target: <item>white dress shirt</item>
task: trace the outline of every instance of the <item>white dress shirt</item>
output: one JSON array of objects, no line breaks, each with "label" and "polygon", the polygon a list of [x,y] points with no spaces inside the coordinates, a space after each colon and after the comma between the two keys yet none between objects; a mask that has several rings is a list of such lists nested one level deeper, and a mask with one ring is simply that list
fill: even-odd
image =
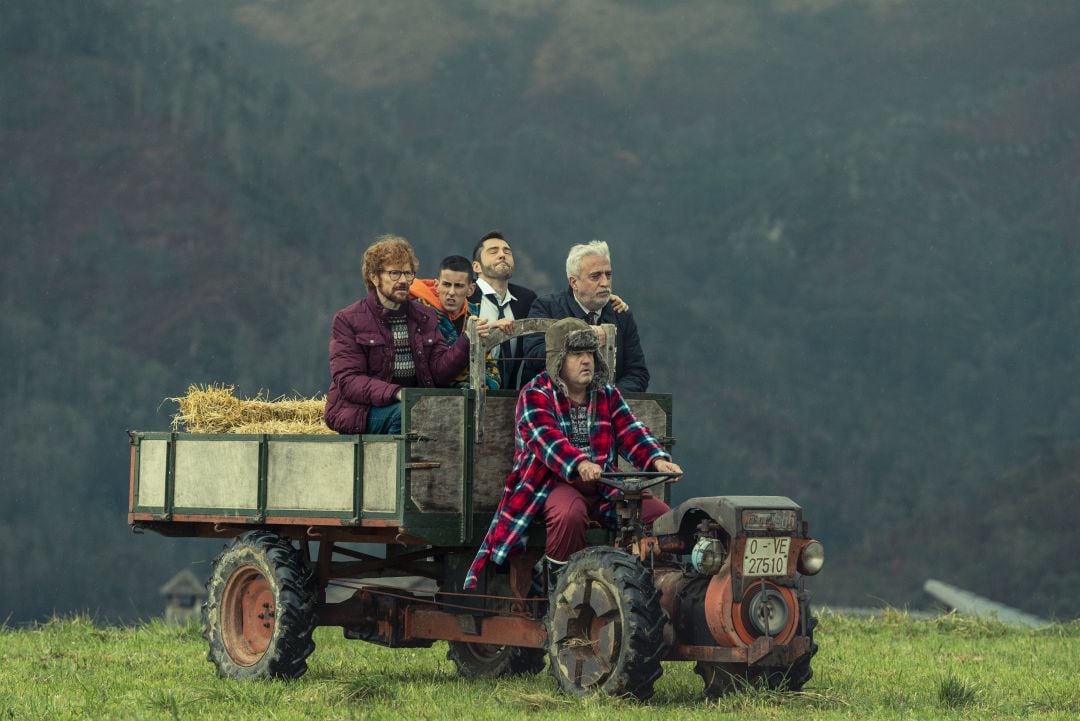
[{"label": "white dress shirt", "polygon": [[[485,279],[477,278],[476,283],[482,295],[478,316],[491,322],[504,318],[515,319],[513,311],[510,305],[511,301],[517,299],[508,288],[505,297],[497,304],[492,301],[493,296],[498,301],[498,295],[493,287]],[[512,350],[510,355],[514,356],[519,354],[520,347],[518,337],[510,341]],[[497,346],[490,351],[493,358],[498,358],[501,354],[501,347]]]}]

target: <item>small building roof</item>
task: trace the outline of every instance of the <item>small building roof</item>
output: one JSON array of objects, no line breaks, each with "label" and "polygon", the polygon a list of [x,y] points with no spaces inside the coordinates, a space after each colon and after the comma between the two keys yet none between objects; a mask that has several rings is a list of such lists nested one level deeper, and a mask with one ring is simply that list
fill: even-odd
[{"label": "small building roof", "polygon": [[205,589],[203,583],[194,575],[190,569],[185,568],[180,571],[169,581],[160,588],[159,593],[164,596],[179,595],[191,595],[200,596],[205,595]]}]

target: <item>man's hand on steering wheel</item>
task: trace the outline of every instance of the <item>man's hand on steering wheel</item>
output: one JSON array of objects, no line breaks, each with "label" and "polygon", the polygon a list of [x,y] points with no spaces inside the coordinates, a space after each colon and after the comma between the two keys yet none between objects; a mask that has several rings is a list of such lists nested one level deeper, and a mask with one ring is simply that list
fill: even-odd
[{"label": "man's hand on steering wheel", "polygon": [[597,480],[601,477],[602,467],[597,464],[590,461],[583,461],[577,465],[577,471],[580,477],[581,481],[588,482],[593,482]]},{"label": "man's hand on steering wheel", "polygon": [[[683,472],[680,466],[671,461],[663,460],[658,460],[653,463],[653,470],[657,472],[670,473],[677,476],[681,476]],[[670,482],[677,482],[678,478],[673,478]]]}]

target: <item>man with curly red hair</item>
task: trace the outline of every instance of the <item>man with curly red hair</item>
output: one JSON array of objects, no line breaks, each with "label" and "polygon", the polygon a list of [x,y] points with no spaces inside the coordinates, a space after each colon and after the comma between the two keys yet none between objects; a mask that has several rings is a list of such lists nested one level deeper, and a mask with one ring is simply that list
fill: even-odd
[{"label": "man with curly red hair", "polygon": [[331,381],[327,395],[325,417],[329,428],[344,434],[393,434],[401,431],[400,402],[403,388],[448,386],[468,363],[468,336],[464,333],[449,347],[443,339],[434,310],[409,300],[409,291],[420,263],[406,238],[385,234],[365,250],[362,269],[367,295],[334,315],[329,346]]}]

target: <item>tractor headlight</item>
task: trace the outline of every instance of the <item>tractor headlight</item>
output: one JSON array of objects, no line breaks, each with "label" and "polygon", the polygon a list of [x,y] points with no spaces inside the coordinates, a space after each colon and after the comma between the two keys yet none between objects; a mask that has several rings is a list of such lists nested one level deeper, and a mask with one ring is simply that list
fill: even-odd
[{"label": "tractor headlight", "polygon": [[725,561],[725,553],[723,545],[719,539],[702,537],[695,544],[691,553],[691,562],[694,569],[704,575],[714,575],[719,571]]},{"label": "tractor headlight", "polygon": [[814,575],[818,573],[823,566],[825,558],[824,550],[822,544],[816,540],[812,540],[804,546],[799,556],[798,567],[799,572],[805,575]]}]

